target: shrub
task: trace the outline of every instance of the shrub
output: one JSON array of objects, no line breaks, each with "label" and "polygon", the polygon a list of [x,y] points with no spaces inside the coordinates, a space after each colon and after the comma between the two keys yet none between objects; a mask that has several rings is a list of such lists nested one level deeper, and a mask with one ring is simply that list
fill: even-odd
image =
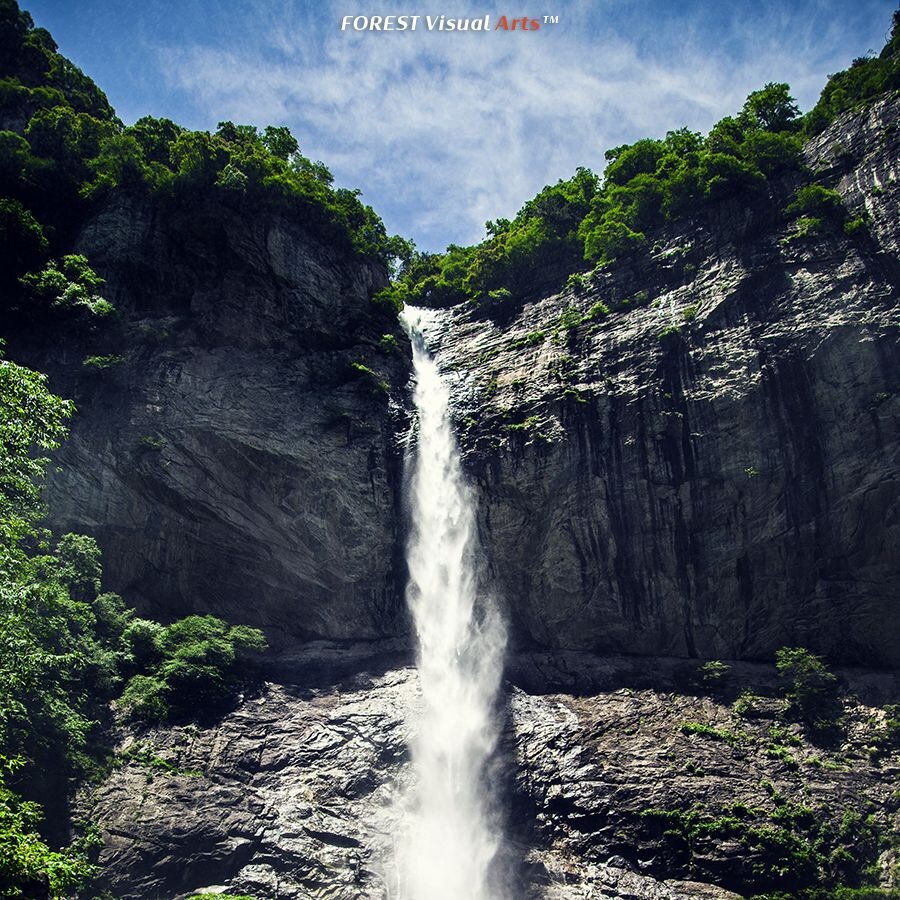
[{"label": "shrub", "polygon": [[89,265],[86,257],[79,255],[65,255],[58,263],[51,260],[40,272],[23,275],[19,280],[33,297],[50,307],[75,308],[85,310],[92,316],[104,316],[113,312],[113,306],[98,294],[97,290],[104,282]]},{"label": "shrub", "polygon": [[22,765],[21,759],[10,759],[0,756],[0,897],[19,898],[46,896],[61,899],[86,886],[96,872],[96,868],[88,861],[86,851],[91,841],[82,840],[60,851],[52,850],[39,834],[38,827],[44,816],[41,807],[36,803],[23,800],[6,786],[6,778]]},{"label": "shrub", "polygon": [[247,677],[248,663],[253,655],[266,649],[265,638],[260,630],[244,626],[230,626],[218,617],[194,615],[184,618],[166,627],[142,620],[132,621],[125,633],[125,641],[131,647],[133,664],[140,671],[129,680],[119,703],[120,710],[129,718],[151,722],[201,714],[220,708],[230,702]]},{"label": "shrub", "polygon": [[167,685],[158,677],[143,675],[135,675],[130,679],[117,703],[118,708],[129,718],[150,723],[159,723],[167,720],[171,714],[171,709],[167,699]]},{"label": "shrub", "polygon": [[726,729],[718,729],[705,723],[693,722],[685,722],[680,725],[680,730],[685,734],[694,734],[709,738],[716,741],[727,743],[732,746],[736,745],[739,739],[738,735]]},{"label": "shrub", "polygon": [[786,207],[785,212],[792,216],[811,216],[823,219],[837,219],[842,218],[845,212],[841,195],[835,190],[816,184],[812,184],[798,188],[793,201]]},{"label": "shrub", "polygon": [[877,57],[864,57],[856,59],[848,69],[830,76],[815,106],[805,117],[804,127],[807,134],[814,135],[824,130],[838,115],[859,105],[864,104],[890,91],[900,88],[900,18],[895,11],[891,34],[886,45]]},{"label": "shrub", "polygon": [[124,362],[124,357],[120,355],[108,355],[104,356],[88,356],[84,358],[82,365],[87,368],[100,371],[114,368]]},{"label": "shrub", "polygon": [[387,381],[381,378],[374,370],[362,363],[354,362],[349,365],[356,378],[362,378],[371,391],[378,394],[390,392],[390,386]]},{"label": "shrub", "polygon": [[594,303],[585,314],[583,318],[584,321],[594,321],[598,319],[603,318],[609,314],[609,309],[606,304],[599,300],[598,302]]},{"label": "shrub", "polygon": [[776,656],[776,669],[788,683],[786,695],[789,703],[789,710],[808,726],[816,730],[827,730],[836,726],[842,713],[838,680],[826,667],[822,659],[803,647],[778,649]]},{"label": "shrub", "polygon": [[42,227],[32,214],[19,201],[10,199],[0,199],[0,253],[4,261],[0,277],[8,292],[24,272],[41,264],[46,257],[48,242]]},{"label": "shrub", "polygon": [[518,349],[522,349],[539,345],[544,342],[546,335],[544,331],[536,331],[530,333],[523,337],[510,342],[508,348],[512,350]]},{"label": "shrub", "polygon": [[710,660],[698,667],[697,674],[697,681],[704,689],[717,689],[721,687],[729,675],[731,668],[730,666],[718,660]]},{"label": "shrub", "polygon": [[867,230],[867,226],[865,218],[862,215],[851,220],[845,221],[843,228],[844,233],[848,236],[856,236],[865,234]]}]

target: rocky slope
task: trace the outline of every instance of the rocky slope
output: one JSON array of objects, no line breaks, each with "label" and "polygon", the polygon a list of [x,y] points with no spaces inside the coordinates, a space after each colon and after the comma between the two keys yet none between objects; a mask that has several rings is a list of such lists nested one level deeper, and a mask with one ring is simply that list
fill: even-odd
[{"label": "rocky slope", "polygon": [[[504,750],[510,803],[502,876],[512,896],[551,900],[585,897],[660,898],[748,896],[766,889],[793,889],[816,853],[851,852],[873,862],[879,857],[886,885],[897,876],[888,843],[898,838],[896,782],[900,767],[897,751],[874,751],[883,713],[856,699],[849,705],[846,734],[829,748],[813,745],[800,728],[778,718],[784,703],[771,695],[754,697],[751,710],[729,700],[743,683],[764,691],[774,682],[772,670],[747,664],[731,672],[732,683],[715,696],[677,692],[679,661],[574,658],[521,657],[514,661],[519,681],[567,682],[578,671],[584,693],[534,694],[509,686]],[[404,667],[374,674],[318,679],[303,686],[270,684],[213,728],[180,727],[152,731],[124,740],[111,777],[96,793],[89,810],[103,825],[105,877],[116,898],[168,898],[227,891],[262,898],[388,898],[393,873],[392,842],[401,840],[402,790],[407,781],[406,746],[418,696],[413,671]],[[852,687],[872,703],[898,692],[896,679],[848,673]]]}]

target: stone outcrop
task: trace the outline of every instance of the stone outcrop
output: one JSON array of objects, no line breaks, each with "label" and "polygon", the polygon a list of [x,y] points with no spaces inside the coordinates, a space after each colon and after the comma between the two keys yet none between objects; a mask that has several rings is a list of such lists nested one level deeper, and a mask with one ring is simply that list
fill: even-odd
[{"label": "stone outcrop", "polygon": [[[47,491],[55,531],[81,530],[96,536],[104,552],[107,584],[145,612],[165,618],[206,611],[262,627],[275,644],[322,636],[367,638],[405,631],[400,594],[403,578],[394,433],[397,429],[389,407],[388,386],[406,383],[406,352],[395,318],[376,308],[370,295],[384,284],[384,271],[330,245],[296,218],[270,212],[252,217],[208,198],[187,209],[120,195],[87,224],[76,243],[107,280],[104,292],[117,308],[117,326],[61,342],[36,363],[52,373],[54,388],[76,399],[79,410]],[[87,353],[121,357],[104,369],[81,365]]]},{"label": "stone outcrop", "polygon": [[[777,870],[779,857],[756,837],[794,832],[800,840],[820,820],[835,824],[826,853],[845,844],[869,854],[863,822],[874,809],[872,833],[889,834],[896,815],[897,754],[869,754],[883,713],[856,700],[849,705],[846,736],[828,749],[812,744],[799,727],[778,719],[784,703],[771,694],[774,670],[752,665],[736,666],[722,695],[711,697],[674,691],[684,661],[529,657],[513,659],[513,675],[525,685],[538,673],[543,681],[570,685],[571,673],[578,672],[584,692],[536,694],[508,685],[502,758],[508,777],[507,839],[500,869],[510,897],[544,900],[607,897],[671,900],[684,897],[727,898],[797,885],[793,871],[769,881],[756,870]],[[305,686],[269,684],[213,727],[182,726],[129,735],[120,747],[112,775],[84,806],[101,824],[106,842],[101,858],[108,887],[119,898],[170,898],[225,891],[261,898],[386,898],[394,869],[393,845],[402,843],[403,790],[409,778],[406,748],[418,698],[416,677],[410,668],[390,668],[375,673],[337,678],[304,676]],[[852,687],[870,702],[898,692],[896,680],[848,673]],[[706,824],[718,822],[723,834],[712,830],[692,842],[661,815],[694,812]],[[764,693],[744,715],[736,714],[731,699],[745,683]],[[847,821],[856,823],[843,839],[837,835]]]},{"label": "stone outcrop", "polygon": [[774,184],[771,195],[745,207],[735,199],[712,208],[704,218],[665,233],[649,251],[595,272],[567,291],[509,311],[456,308],[433,336],[455,385],[463,443],[480,487],[483,539],[520,645],[625,653],[764,659],[785,644],[804,644],[839,660],[878,665],[900,664],[900,580],[898,496],[898,397],[900,269],[897,259],[898,98],[838,121],[806,149],[809,161],[842,191],[850,219],[866,212],[871,224],[850,237],[837,225],[803,238],[783,212],[794,185]]}]

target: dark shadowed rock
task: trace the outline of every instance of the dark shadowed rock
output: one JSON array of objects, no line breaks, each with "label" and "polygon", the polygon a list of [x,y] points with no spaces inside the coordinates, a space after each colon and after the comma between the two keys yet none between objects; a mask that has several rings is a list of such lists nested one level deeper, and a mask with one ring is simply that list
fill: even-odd
[{"label": "dark shadowed rock", "polygon": [[[104,551],[108,584],[149,614],[166,617],[209,611],[264,628],[275,644],[318,636],[368,638],[405,631],[398,579],[397,463],[388,389],[406,382],[405,342],[394,317],[378,309],[369,296],[384,283],[384,272],[324,243],[291,218],[266,212],[250,219],[209,200],[185,210],[120,196],[86,225],[77,245],[107,279],[107,294],[118,309],[118,325],[91,338],[73,337],[39,362],[53,373],[55,388],[76,397],[80,410],[46,492],[57,531],[83,530],[97,537]],[[98,373],[80,364],[88,353],[121,354],[123,361]],[[400,341],[399,352],[381,348],[380,338],[386,331]]]}]

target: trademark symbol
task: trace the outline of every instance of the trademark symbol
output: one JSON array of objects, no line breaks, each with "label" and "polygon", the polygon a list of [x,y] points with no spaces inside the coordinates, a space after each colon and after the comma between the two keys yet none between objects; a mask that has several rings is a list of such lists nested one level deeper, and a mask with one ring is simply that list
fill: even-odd
[{"label": "trademark symbol", "polygon": [[543,15],[543,24],[559,24],[559,15]]}]

